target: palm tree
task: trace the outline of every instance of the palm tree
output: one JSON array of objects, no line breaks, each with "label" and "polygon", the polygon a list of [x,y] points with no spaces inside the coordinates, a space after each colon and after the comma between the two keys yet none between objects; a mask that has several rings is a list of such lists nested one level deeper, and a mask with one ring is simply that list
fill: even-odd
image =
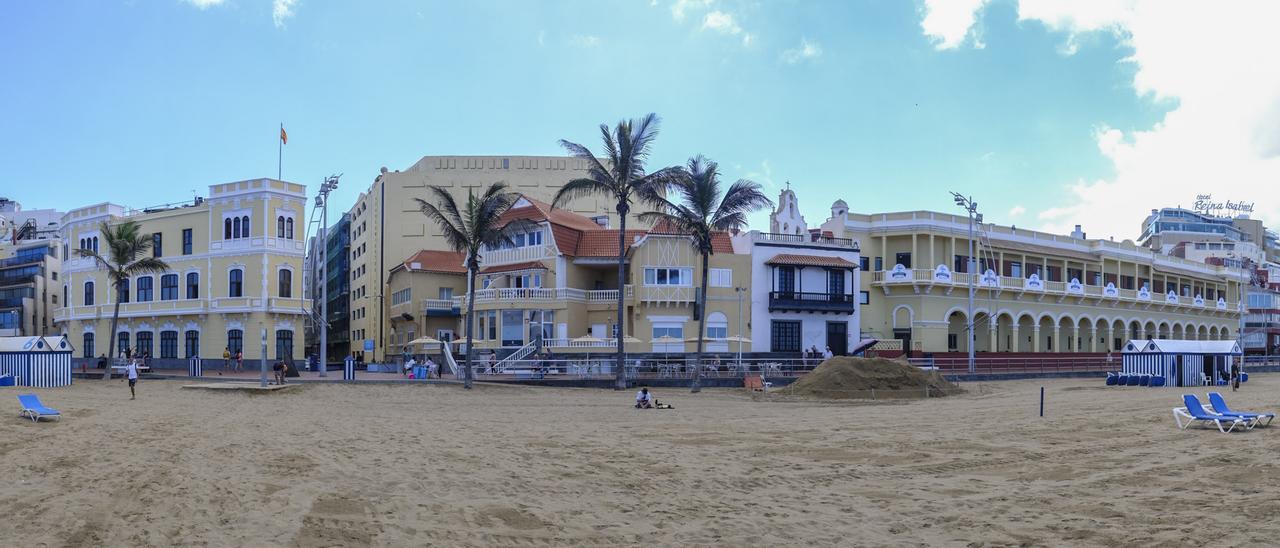
[{"label": "palm tree", "polygon": [[683,177],[678,177],[671,182],[669,190],[679,198],[678,203],[661,196],[652,198],[657,210],[640,214],[641,221],[665,224],[666,228],[676,233],[688,235],[697,251],[701,254],[701,289],[697,299],[699,313],[699,334],[697,338],[695,361],[691,391],[700,392],[700,372],[706,328],[706,306],[709,271],[709,256],[714,253],[713,240],[715,234],[746,228],[748,213],[772,206],[772,201],[761,192],[761,185],[749,180],[741,179],[731,185],[722,196],[717,164],[699,155],[689,160]]},{"label": "palm tree", "polygon": [[570,180],[558,190],[553,200],[553,208],[560,208],[577,198],[598,194],[603,194],[614,198],[619,219],[617,271],[618,289],[616,371],[615,389],[626,389],[626,381],[624,357],[625,261],[627,247],[625,241],[626,218],[634,202],[649,202],[672,180],[679,176],[681,167],[667,167],[646,175],[644,165],[658,131],[659,117],[651,113],[640,119],[619,121],[613,131],[605,124],[600,125],[607,166],[585,146],[565,140],[559,142],[571,155],[587,163],[587,177]]},{"label": "palm tree", "polygon": [[[116,298],[111,324],[108,356],[115,356],[116,333],[120,309],[119,291],[123,284],[127,284],[130,278],[143,274],[164,272],[170,269],[169,265],[160,259],[153,257],[151,251],[153,243],[152,234],[142,234],[140,225],[135,221],[126,221],[113,227],[104,221],[99,228],[105,245],[106,257],[91,249],[79,249],[75,252],[81,257],[93,258],[100,268],[106,270],[111,289],[115,291]],[[111,368],[107,367],[103,375],[104,380],[110,378]]]},{"label": "palm tree", "polygon": [[519,194],[507,191],[507,185],[502,182],[495,182],[479,197],[469,190],[467,200],[462,209],[447,189],[436,186],[428,187],[434,196],[436,205],[415,197],[422,213],[438,225],[447,244],[454,250],[463,254],[467,271],[467,308],[465,327],[467,349],[464,364],[464,388],[472,388],[473,329],[474,321],[475,281],[480,265],[480,252],[485,246],[490,248],[512,244],[512,235],[537,226],[529,220],[520,219],[501,225],[501,218],[519,199]]}]

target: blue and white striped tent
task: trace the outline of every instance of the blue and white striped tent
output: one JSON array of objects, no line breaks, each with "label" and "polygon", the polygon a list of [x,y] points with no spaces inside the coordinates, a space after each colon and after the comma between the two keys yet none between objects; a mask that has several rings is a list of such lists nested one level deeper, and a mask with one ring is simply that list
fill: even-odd
[{"label": "blue and white striped tent", "polygon": [[0,337],[0,375],[11,375],[17,377],[19,386],[42,387],[56,387],[69,386],[72,382],[72,372],[71,357],[74,349],[65,337],[56,336],[48,337]]},{"label": "blue and white striped tent", "polygon": [[1149,339],[1128,341],[1123,350],[1122,365],[1122,374],[1152,375],[1165,378],[1165,387],[1181,387],[1200,386],[1208,382],[1215,385],[1220,381],[1229,380],[1232,357],[1242,355],[1239,345],[1234,341],[1216,341]]}]

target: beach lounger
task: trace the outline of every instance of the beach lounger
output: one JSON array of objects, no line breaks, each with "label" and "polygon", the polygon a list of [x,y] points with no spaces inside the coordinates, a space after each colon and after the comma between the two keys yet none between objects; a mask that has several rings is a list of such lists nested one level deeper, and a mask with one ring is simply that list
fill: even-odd
[{"label": "beach lounger", "polygon": [[1108,372],[1106,380],[1106,386],[1113,386],[1117,384],[1119,377],[1114,373]]},{"label": "beach lounger", "polygon": [[1263,419],[1267,421],[1262,425],[1268,425],[1275,417],[1275,413],[1255,413],[1234,411],[1227,406],[1223,397],[1218,392],[1210,392],[1208,396],[1212,410],[1218,414],[1226,416],[1235,416],[1246,420],[1250,420],[1257,424]]},{"label": "beach lounger", "polygon": [[1138,386],[1141,380],[1141,375],[1130,375],[1126,386]]},{"label": "beach lounger", "polygon": [[19,416],[28,417],[34,422],[45,417],[52,417],[60,420],[60,413],[56,410],[44,406],[35,394],[23,394],[17,396],[22,408]]},{"label": "beach lounger", "polygon": [[[1191,394],[1183,394],[1185,408],[1173,408],[1175,419],[1180,429],[1185,429],[1193,423],[1198,422],[1211,422],[1217,426],[1220,432],[1227,433],[1233,431],[1235,427],[1252,428],[1253,422],[1239,417],[1229,416],[1208,412],[1195,395]],[[1230,425],[1224,429],[1224,424]],[[1188,419],[1183,423],[1183,418]]]},{"label": "beach lounger", "polygon": [[1246,373],[1241,372],[1240,377],[1241,382],[1248,382],[1249,377],[1250,376]]},{"label": "beach lounger", "polygon": [[1139,386],[1150,386],[1151,377],[1150,375],[1141,375],[1139,381]]},{"label": "beach lounger", "polygon": [[1151,380],[1150,387],[1164,387],[1166,383],[1166,378],[1158,376],[1153,376]]}]

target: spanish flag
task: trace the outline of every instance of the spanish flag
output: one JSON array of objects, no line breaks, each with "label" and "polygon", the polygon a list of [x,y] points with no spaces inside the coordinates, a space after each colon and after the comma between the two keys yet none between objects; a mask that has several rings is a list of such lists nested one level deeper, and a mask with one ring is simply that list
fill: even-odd
[{"label": "spanish flag", "polygon": [[287,144],[287,134],[283,127],[281,125],[280,134],[280,139],[282,143],[283,144]]}]

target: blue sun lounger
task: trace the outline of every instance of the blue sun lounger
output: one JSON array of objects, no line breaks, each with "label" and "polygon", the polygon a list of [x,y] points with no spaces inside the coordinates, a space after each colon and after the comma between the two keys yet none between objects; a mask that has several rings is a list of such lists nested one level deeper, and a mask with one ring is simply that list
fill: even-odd
[{"label": "blue sun lounger", "polygon": [[1269,425],[1276,415],[1273,413],[1255,413],[1234,411],[1227,406],[1223,397],[1218,392],[1210,392],[1208,396],[1212,409],[1218,414],[1226,416],[1235,416],[1247,420],[1252,420],[1257,425],[1264,417],[1267,421],[1262,425]]},{"label": "blue sun lounger", "polygon": [[1108,372],[1107,377],[1105,383],[1108,386],[1113,386],[1117,385],[1117,383],[1120,377],[1116,373],[1112,372]]},{"label": "blue sun lounger", "polygon": [[[1255,421],[1246,420],[1240,417],[1223,415],[1206,411],[1196,396],[1192,394],[1183,394],[1185,408],[1173,408],[1175,420],[1180,428],[1184,430],[1194,422],[1210,422],[1216,425],[1221,432],[1226,433],[1233,431],[1237,427],[1252,428]],[[1224,423],[1230,426],[1224,429]],[[1188,420],[1183,423],[1184,418]]]},{"label": "blue sun lounger", "polygon": [[35,422],[42,418],[49,417],[55,418],[60,421],[60,414],[57,410],[50,408],[44,406],[35,394],[23,394],[17,396],[22,408],[19,416],[28,417]]}]

